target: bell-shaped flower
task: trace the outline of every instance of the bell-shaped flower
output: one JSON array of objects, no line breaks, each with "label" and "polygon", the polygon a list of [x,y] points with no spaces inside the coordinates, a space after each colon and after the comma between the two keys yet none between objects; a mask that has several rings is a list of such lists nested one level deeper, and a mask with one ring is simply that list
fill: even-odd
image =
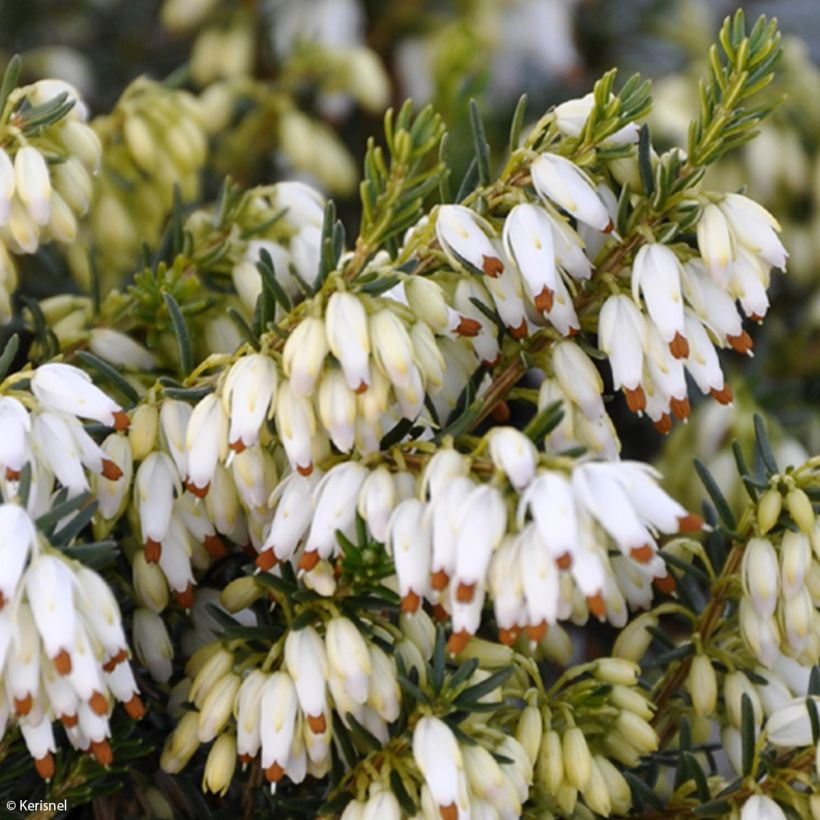
[{"label": "bell-shaped flower", "polygon": [[504,271],[504,265],[493,243],[489,237],[476,214],[464,205],[447,205],[439,206],[436,218],[436,235],[441,246],[455,267],[466,266],[489,277],[496,277]]},{"label": "bell-shaped flower", "polygon": [[146,559],[155,562],[159,560],[162,542],[165,538],[169,528],[175,493],[178,495],[181,489],[178,476],[172,460],[167,454],[157,451],[148,456],[138,468],[134,488],[135,503],[139,514],[140,524],[143,540],[146,545]]},{"label": "bell-shaped flower", "polygon": [[463,776],[464,763],[461,751],[455,737],[447,724],[438,718],[424,716],[417,722],[413,734],[413,757],[423,777],[441,816],[451,818],[459,815],[459,781]]},{"label": "bell-shaped flower", "polygon": [[492,429],[488,435],[490,457],[497,468],[503,470],[516,490],[520,492],[534,479],[538,458],[538,452],[531,439],[514,427],[500,426]]},{"label": "bell-shaped flower", "polygon": [[275,411],[276,428],[292,466],[303,475],[310,475],[313,469],[312,438],[316,432],[316,419],[312,403],[306,398],[296,396],[291,389],[289,382],[283,382],[277,391]]},{"label": "bell-shaped flower", "polygon": [[0,530],[3,534],[0,544],[0,613],[4,610],[9,601],[13,598],[30,553],[34,547],[36,539],[36,532],[33,524],[26,511],[14,504],[0,504]]},{"label": "bell-shaped flower", "polygon": [[707,204],[703,211],[697,227],[698,247],[705,266],[717,284],[722,287],[726,287],[732,274],[733,264],[736,253],[736,246],[726,218],[720,208],[714,204]]},{"label": "bell-shaped flower", "polygon": [[230,448],[238,453],[258,442],[260,429],[274,400],[277,386],[277,373],[271,357],[259,353],[243,356],[231,367],[226,378],[222,393],[224,410],[230,421],[228,439]]},{"label": "bell-shaped flower", "polygon": [[257,564],[262,569],[269,570],[279,561],[286,560],[291,557],[299,542],[307,531],[313,517],[314,502],[313,495],[318,478],[317,473],[307,478],[294,471],[282,481],[271,496],[270,503],[277,503],[269,532],[261,548]]},{"label": "bell-shaped flower", "polygon": [[431,558],[431,536],[429,526],[425,516],[425,505],[417,499],[406,499],[398,504],[391,515],[388,527],[388,541],[394,561],[404,613],[413,613],[418,610],[422,597],[426,596],[429,590]]},{"label": "bell-shaped flower", "polygon": [[52,188],[47,164],[42,153],[32,146],[27,145],[17,151],[14,162],[16,194],[26,207],[32,218],[39,225],[45,225],[49,219]]},{"label": "bell-shaped flower", "polygon": [[748,197],[738,194],[728,193],[718,205],[725,216],[736,239],[754,254],[761,257],[769,266],[785,270],[788,254],[777,235],[781,228],[776,219],[762,206]]},{"label": "bell-shaped flower", "polygon": [[299,705],[295,686],[291,678],[286,672],[281,671],[272,675],[266,682],[262,690],[260,699],[261,745],[261,764],[268,782],[276,783],[283,777],[291,755],[297,724]]},{"label": "bell-shaped flower", "polygon": [[356,703],[363,704],[368,700],[369,680],[372,669],[367,643],[352,621],[344,617],[338,616],[328,621],[326,627],[325,644],[330,667],[335,675],[341,680],[348,695]]},{"label": "bell-shaped flower", "polygon": [[328,345],[324,321],[315,317],[306,317],[292,330],[284,345],[282,359],[285,374],[289,379],[291,389],[296,396],[301,397],[309,396],[313,391],[328,351]]},{"label": "bell-shaped flower", "polygon": [[7,396],[0,396],[0,427],[3,431],[0,441],[0,470],[7,480],[16,480],[29,457],[29,436],[31,429],[31,421],[28,411],[18,400]]},{"label": "bell-shaped flower", "polygon": [[646,333],[644,317],[630,297],[613,295],[607,299],[602,308],[599,319],[599,345],[609,358],[615,387],[624,390],[629,408],[634,412],[639,412],[645,408],[646,399],[641,384]]},{"label": "bell-shaped flower", "polygon": [[547,212],[538,206],[524,203],[517,205],[511,210],[505,220],[503,232],[503,241],[507,254],[514,259],[524,281],[528,293],[538,311],[548,311],[552,308],[557,277],[551,220]]},{"label": "bell-shaped flower", "polygon": [[714,345],[708,335],[702,324],[692,312],[687,309],[685,318],[686,326],[686,335],[690,345],[690,354],[685,363],[686,368],[702,392],[709,393],[722,404],[731,403],[733,396],[731,389],[726,383]]},{"label": "bell-shaped flower", "polygon": [[306,717],[310,730],[316,734],[322,734],[327,728],[326,713],[327,709],[326,684],[328,673],[328,662],[324,643],[314,628],[309,626],[304,629],[289,632],[285,642],[285,665],[294,683],[300,706]]},{"label": "bell-shaped flower", "polygon": [[334,356],[339,360],[349,388],[357,393],[364,392],[370,383],[370,370],[369,365],[370,343],[367,318],[362,302],[352,294],[344,292],[335,292],[328,301],[325,318],[325,326],[327,343]]},{"label": "bell-shaped flower", "polygon": [[201,499],[208,493],[217,463],[226,457],[228,445],[228,422],[222,402],[216,394],[212,393],[203,398],[193,409],[186,431],[186,457],[188,470],[185,485],[188,490]]}]

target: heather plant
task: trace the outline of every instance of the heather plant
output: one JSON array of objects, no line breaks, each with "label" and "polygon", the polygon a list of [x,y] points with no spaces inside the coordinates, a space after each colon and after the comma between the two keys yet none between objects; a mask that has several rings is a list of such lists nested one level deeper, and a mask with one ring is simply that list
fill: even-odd
[{"label": "heather plant", "polygon": [[[424,817],[820,817],[819,741],[820,457],[793,463],[769,442],[765,417],[753,415],[750,435],[732,449],[741,497],[730,502],[707,466],[682,455],[671,469],[699,477],[707,498],[699,509],[675,501],[651,462],[622,456],[621,427],[627,413],[652,437],[687,421],[695,403],[732,404],[725,362],[754,352],[754,327],[767,317],[769,279],[786,271],[788,255],[776,217],[745,193],[708,187],[708,168],[751,140],[774,104],[758,96],[772,81],[781,46],[776,23],[735,13],[721,27],[684,145],[658,150],[646,121],[653,101],[650,83],[609,71],[587,93],[529,119],[526,96],[515,107],[506,153],[489,148],[478,103],[469,103],[473,159],[463,179],[453,178],[446,123],[431,107],[388,109],[382,134],[366,143],[355,235],[326,195],[302,179],[220,180],[212,198],[202,182],[210,151],[233,151],[266,123],[263,105],[213,125],[213,93],[140,78],[129,86],[109,114],[92,118],[76,89],[60,80],[18,85],[19,60],[10,60],[0,91],[0,314],[21,326],[0,355],[0,792],[11,814],[25,797],[46,817],[64,811],[136,816]],[[273,90],[278,143],[294,145],[319,183],[352,174],[327,124],[308,127],[297,97],[285,81]],[[198,33],[197,54],[222,49],[223,64],[193,60],[194,87],[224,75],[246,90],[259,84],[230,58],[250,34],[234,22]],[[55,241],[74,278],[71,287],[38,300],[16,290]],[[167,2],[164,24],[195,27],[216,5]],[[321,93],[361,90],[361,51],[355,68]]]}]

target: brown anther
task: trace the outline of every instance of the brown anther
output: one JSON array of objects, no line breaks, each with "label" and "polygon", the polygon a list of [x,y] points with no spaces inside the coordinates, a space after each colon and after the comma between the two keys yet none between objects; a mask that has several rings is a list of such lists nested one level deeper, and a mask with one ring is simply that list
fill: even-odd
[{"label": "brown anther", "polygon": [[258,568],[263,571],[268,572],[274,568],[278,562],[278,560],[272,548],[264,551],[256,557],[255,563]]},{"label": "brown anther", "polygon": [[764,319],[764,316],[756,314],[757,313],[753,313],[748,317],[753,321],[754,321],[758,323],[762,323]]},{"label": "brown anther", "polygon": [[307,572],[311,571],[319,562],[320,558],[318,551],[313,550],[308,552],[303,553],[298,565],[298,568]]},{"label": "brown anther", "polygon": [[599,592],[592,596],[587,596],[586,600],[589,611],[592,614],[600,620],[604,619],[606,615],[606,606],[602,594]]},{"label": "brown anther", "polygon": [[2,591],[0,591],[0,610],[2,610],[5,605],[6,601],[6,599]]},{"label": "brown anther", "polygon": [[72,715],[61,715],[60,720],[62,724],[65,728],[72,728],[78,724],[79,719],[77,713]]},{"label": "brown anther", "polygon": [[452,634],[448,640],[447,647],[448,652],[452,655],[456,655],[463,651],[469,642],[471,637],[470,633],[465,630],[460,631]]},{"label": "brown anther", "polygon": [[264,770],[267,781],[271,783],[277,783],[284,775],[284,769],[278,764],[275,762]]},{"label": "brown anther", "polygon": [[472,601],[474,596],[476,584],[474,583],[471,584],[459,583],[456,592],[456,598],[459,603],[468,603]]},{"label": "brown anther", "polygon": [[145,714],[145,708],[143,702],[137,694],[134,694],[128,701],[123,704],[125,710],[128,716],[133,720],[141,720]]},{"label": "brown anther", "polygon": [[502,274],[504,270],[504,266],[502,262],[499,258],[482,255],[482,269],[484,273],[492,278],[495,278]]},{"label": "brown anther", "polygon": [[503,628],[499,629],[499,640],[501,644],[511,646],[516,642],[520,634],[520,630],[516,625],[508,629]]},{"label": "brown anther", "polygon": [[446,610],[443,605],[439,604],[435,604],[431,609],[431,614],[434,620],[440,623],[446,622],[448,620],[449,616]]},{"label": "brown anther", "polygon": [[96,715],[101,716],[107,715],[108,711],[108,703],[104,695],[98,691],[94,691],[89,699],[88,704],[91,709]]},{"label": "brown anther", "polygon": [[401,612],[405,614],[413,614],[419,609],[420,601],[420,597],[414,591],[410,590],[401,600]]},{"label": "brown anther", "polygon": [[113,481],[119,480],[123,474],[121,468],[114,462],[108,459],[103,459],[101,472],[104,478]]},{"label": "brown anther", "polygon": [[670,572],[666,575],[661,577],[657,577],[653,579],[654,586],[661,592],[665,594],[672,594],[676,588],[677,584],[675,577]]},{"label": "brown anther", "polygon": [[569,326],[566,334],[568,338],[572,338],[578,335],[580,328],[572,326]]},{"label": "brown anther", "polygon": [[460,315],[460,319],[459,323],[455,329],[456,334],[463,337],[476,337],[481,332],[481,324],[476,320]]},{"label": "brown anther", "polygon": [[33,704],[33,699],[31,694],[29,693],[23,699],[14,698],[14,705],[15,713],[20,716],[25,716],[31,711]]},{"label": "brown anther", "polygon": [[688,398],[684,397],[683,399],[671,398],[670,401],[670,407],[673,413],[678,420],[682,421],[688,418],[691,412],[691,405]]},{"label": "brown anther", "polygon": [[552,310],[554,303],[554,292],[545,285],[541,292],[535,297],[534,302],[536,309],[541,312],[548,312]]},{"label": "brown anther", "polygon": [[669,344],[669,349],[675,359],[686,359],[689,354],[689,344],[687,339],[681,334],[677,332]]},{"label": "brown anther", "polygon": [[55,767],[53,755],[48,751],[44,757],[35,759],[35,767],[39,775],[43,780],[50,781],[55,772]]},{"label": "brown anther", "polygon": [[482,360],[482,364],[489,369],[493,369],[499,365],[502,360],[502,356],[500,352],[499,352],[495,359],[491,361],[487,360]]},{"label": "brown anther", "polygon": [[731,388],[728,384],[724,384],[723,388],[719,390],[711,389],[710,394],[720,403],[726,405],[733,401],[733,393]]},{"label": "brown anther", "polygon": [[446,806],[439,806],[439,813],[442,820],[458,820],[459,812],[456,803],[454,802]]},{"label": "brown anther", "polygon": [[185,589],[181,591],[173,590],[174,598],[181,607],[187,610],[191,609],[194,603],[194,593],[192,584],[189,582]]},{"label": "brown anther", "polygon": [[508,326],[508,331],[513,339],[520,340],[526,338],[528,334],[528,329],[526,319],[522,317],[521,323],[516,327]]},{"label": "brown anther", "polygon": [[368,388],[368,384],[363,379],[354,391],[355,394],[360,395],[364,393]]},{"label": "brown anther", "polygon": [[238,756],[240,761],[243,765],[247,765],[253,761],[253,756],[247,753],[243,753]]},{"label": "brown anther", "polygon": [[526,630],[529,640],[536,643],[541,641],[546,636],[548,629],[548,625],[545,619],[538,624],[532,625],[527,625]]},{"label": "brown anther", "polygon": [[72,671],[72,662],[71,657],[67,650],[61,649],[57,655],[52,660],[55,669],[60,676],[66,676]]},{"label": "brown anther", "polygon": [[603,231],[606,235],[607,234],[611,233],[614,229],[614,222],[610,219],[607,225],[604,229]]},{"label": "brown anther", "polygon": [[144,554],[146,562],[154,564],[158,563],[161,557],[162,547],[161,543],[149,538],[150,539],[146,539],[144,550]]},{"label": "brown anther", "polygon": [[121,663],[127,660],[128,656],[128,652],[126,648],[122,648],[117,651],[117,653],[107,660],[103,666],[104,671],[110,673]]},{"label": "brown anther", "polygon": [[318,716],[310,715],[307,716],[307,721],[311,731],[315,734],[323,734],[328,726],[324,714],[320,713]]},{"label": "brown anther", "polygon": [[502,423],[508,421],[512,415],[508,404],[504,401],[500,401],[491,409],[491,415],[494,420]]},{"label": "brown anther", "polygon": [[659,419],[654,421],[653,424],[656,430],[663,435],[669,434],[672,428],[672,420],[670,414],[663,414]]},{"label": "brown anther", "polygon": [[189,479],[185,481],[185,488],[193,495],[200,499],[206,498],[210,487],[210,482],[207,483],[202,487],[197,486],[194,482]]},{"label": "brown anther", "polygon": [[220,537],[215,534],[205,535],[203,539],[202,544],[210,557],[215,560],[222,558],[228,553],[224,543]]},{"label": "brown anther", "polygon": [[312,474],[313,470],[313,464],[311,463],[305,466],[297,465],[297,471],[300,475],[304,477],[308,477]]},{"label": "brown anther", "polygon": [[563,570],[567,570],[572,566],[573,560],[572,554],[569,552],[565,552],[555,560],[556,565],[559,569]]},{"label": "brown anther", "polygon": [[631,412],[636,413],[643,412],[646,408],[646,397],[642,386],[631,389],[623,388],[628,408]]},{"label": "brown anther", "polygon": [[238,454],[243,452],[247,448],[241,438],[239,438],[234,441],[229,443],[229,448],[233,451]]},{"label": "brown anther", "polygon": [[445,590],[449,582],[449,575],[444,569],[440,569],[431,574],[431,586],[433,590],[440,591]]},{"label": "brown anther", "polygon": [[114,429],[117,431],[124,431],[128,429],[130,422],[128,415],[123,411],[118,411],[113,414],[114,424]]},{"label": "brown anther", "polygon": [[689,513],[686,515],[678,518],[678,532],[683,533],[699,532],[703,529],[704,523],[703,519],[699,516],[693,513]]},{"label": "brown anther", "polygon": [[649,563],[655,554],[655,552],[649,544],[645,544],[639,547],[633,548],[630,551],[630,557],[640,563]]},{"label": "brown anther", "polygon": [[100,765],[107,767],[111,765],[113,761],[113,754],[110,745],[105,737],[102,741],[90,741],[89,751]]},{"label": "brown anther", "polygon": [[6,467],[5,474],[6,480],[11,481],[15,481],[19,480],[20,476],[20,471],[15,470],[10,467]]},{"label": "brown anther", "polygon": [[749,334],[745,330],[736,336],[727,336],[727,340],[732,348],[737,352],[745,354],[749,353],[754,345]]}]

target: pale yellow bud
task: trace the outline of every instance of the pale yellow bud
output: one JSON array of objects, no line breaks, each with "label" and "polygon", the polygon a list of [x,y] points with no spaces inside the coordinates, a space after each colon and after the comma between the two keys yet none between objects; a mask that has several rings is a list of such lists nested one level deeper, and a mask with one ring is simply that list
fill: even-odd
[{"label": "pale yellow bud", "polygon": [[752,703],[755,725],[760,725],[763,715],[763,711],[759,696],[756,690],[744,673],[735,671],[727,674],[724,681],[724,699],[729,719],[735,727],[740,728],[742,720],[742,698],[744,694],[748,695]]},{"label": "pale yellow bud", "polygon": [[152,786],[141,790],[141,795],[148,804],[149,816],[158,820],[173,820],[176,816],[172,807],[160,790]]},{"label": "pale yellow bud", "polygon": [[153,451],[159,427],[159,414],[155,405],[140,404],[133,413],[128,434],[132,455],[135,461],[142,461]]},{"label": "pale yellow bud", "polygon": [[793,520],[797,524],[801,531],[807,535],[811,535],[815,526],[815,516],[811,502],[807,494],[801,488],[795,488],[790,490],[786,497],[786,505]]},{"label": "pale yellow bud", "polygon": [[140,551],[135,554],[132,566],[132,578],[136,597],[138,602],[155,613],[160,613],[166,608],[169,598],[168,585],[164,574],[158,564],[146,562],[144,551]]},{"label": "pale yellow bud", "polygon": [[197,737],[197,729],[199,717],[196,712],[188,711],[182,717],[174,731],[166,739],[160,759],[160,767],[169,774],[177,774],[185,767],[199,747],[199,741]]},{"label": "pale yellow bud", "polygon": [[693,705],[696,714],[702,717],[708,717],[713,714],[717,700],[717,680],[711,661],[706,655],[698,654],[693,658],[687,678],[687,686]]},{"label": "pale yellow bud", "polygon": [[536,774],[539,781],[548,794],[555,794],[559,788],[564,778],[564,769],[562,745],[560,736],[555,730],[549,730],[544,735],[539,751],[536,767]]},{"label": "pale yellow bud", "polygon": [[613,686],[609,696],[612,703],[622,709],[632,712],[648,722],[653,717],[654,711],[654,704],[648,700],[637,689],[617,684]]},{"label": "pale yellow bud", "polygon": [[782,506],[782,497],[779,491],[775,489],[768,489],[763,494],[758,502],[757,515],[758,527],[762,535],[768,533],[777,522],[781,512]]},{"label": "pale yellow bud", "polygon": [[494,642],[472,637],[465,648],[458,654],[457,658],[460,663],[473,658],[477,658],[484,669],[495,669],[509,666],[512,662],[514,652],[511,647]]},{"label": "pale yellow bud", "polygon": [[194,676],[189,698],[197,707],[201,709],[205,699],[210,691],[220,679],[227,675],[233,669],[234,655],[221,647],[211,655]]},{"label": "pale yellow bud", "polygon": [[566,666],[570,663],[573,653],[573,648],[571,639],[566,631],[560,625],[556,624],[550,626],[545,637],[542,640],[539,645],[546,659],[560,666]]},{"label": "pale yellow bud", "polygon": [[619,770],[613,765],[609,759],[601,755],[594,756],[594,762],[606,785],[611,802],[611,809],[618,815],[627,815],[632,805],[631,796],[631,790],[628,783]]},{"label": "pale yellow bud", "polygon": [[139,168],[149,174],[154,173],[157,167],[158,153],[156,145],[158,138],[146,119],[139,115],[133,114],[126,118],[123,131],[126,144],[134,161]]},{"label": "pale yellow bud", "polygon": [[578,791],[575,787],[565,780],[561,784],[555,793],[555,799],[564,816],[572,816],[577,804]]},{"label": "pale yellow bud", "polygon": [[218,679],[208,690],[202,702],[201,710],[199,714],[198,735],[200,742],[208,742],[221,732],[231,715],[233,709],[235,698],[241,682],[239,675],[231,672]]},{"label": "pale yellow bud", "polygon": [[658,738],[653,728],[649,723],[633,713],[628,711],[622,711],[616,720],[615,725],[627,741],[631,745],[641,754],[646,754],[656,751],[658,747]]},{"label": "pale yellow bud", "polygon": [[614,657],[612,658],[602,658],[596,664],[594,673],[596,677],[609,683],[619,684],[626,686],[632,686],[637,683],[640,672],[640,668],[637,663]]},{"label": "pale yellow bud", "polygon": [[88,172],[92,174],[98,172],[102,151],[102,147],[98,136],[92,128],[77,119],[68,118],[63,122],[60,132],[60,137],[69,154],[76,156]]},{"label": "pale yellow bud", "polygon": [[612,803],[607,783],[594,759],[591,762],[591,773],[587,786],[583,791],[583,798],[588,807],[594,812],[605,817],[609,815],[612,809]]},{"label": "pale yellow bud", "polygon": [[534,706],[527,706],[522,712],[517,725],[515,737],[524,749],[532,765],[536,765],[539,755],[543,732],[543,724],[540,710]]},{"label": "pale yellow bud", "polygon": [[399,618],[399,625],[401,630],[416,646],[425,659],[431,658],[435,647],[436,633],[435,627],[430,617],[423,609],[419,608],[415,613],[409,615],[402,613]]},{"label": "pale yellow bud", "polygon": [[584,734],[578,727],[572,727],[565,732],[562,739],[562,746],[564,773],[567,782],[582,792],[588,784],[591,776],[592,760]]},{"label": "pale yellow bud", "polygon": [[207,758],[202,783],[202,791],[207,791],[224,796],[228,790],[235,770],[237,757],[235,736],[229,734],[221,734],[211,748]]},{"label": "pale yellow bud", "polygon": [[233,579],[220,593],[220,603],[229,613],[235,613],[247,608],[264,594],[264,589],[251,575]]}]

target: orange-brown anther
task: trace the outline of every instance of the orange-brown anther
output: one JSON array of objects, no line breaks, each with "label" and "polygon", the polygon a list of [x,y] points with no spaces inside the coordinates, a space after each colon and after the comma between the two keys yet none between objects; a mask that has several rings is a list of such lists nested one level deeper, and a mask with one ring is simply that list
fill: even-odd
[{"label": "orange-brown anther", "polygon": [[243,452],[247,448],[241,438],[229,443],[229,448],[238,454]]},{"label": "orange-brown anther", "polygon": [[129,717],[133,720],[141,720],[145,714],[145,708],[143,703],[138,695],[134,694],[128,701],[124,703],[124,708]]},{"label": "orange-brown anther", "polygon": [[109,480],[114,481],[118,480],[123,475],[121,468],[114,462],[108,459],[102,459],[102,476]]},{"label": "orange-brown anther", "polygon": [[111,765],[113,761],[113,754],[107,739],[99,741],[91,741],[89,751],[100,765],[107,767]]},{"label": "orange-brown anther", "polygon": [[94,691],[88,702],[89,706],[93,712],[99,716],[107,715],[108,711],[108,703],[104,695],[98,691]]},{"label": "orange-brown anther", "polygon": [[439,813],[442,820],[458,820],[459,812],[456,803],[454,802],[446,806],[439,806]]},{"label": "orange-brown anther", "polygon": [[420,597],[414,591],[410,590],[401,600],[401,611],[405,614],[413,614],[418,610],[420,603]]},{"label": "orange-brown anther", "polygon": [[499,258],[482,255],[482,269],[484,273],[492,278],[495,278],[502,274],[504,270],[504,266],[502,262]]},{"label": "orange-brown anther", "polygon": [[534,302],[536,309],[541,312],[548,312],[552,310],[554,303],[554,292],[547,287],[545,285],[541,292],[535,297]]},{"label": "orange-brown anther", "polygon": [[116,667],[116,666],[128,659],[128,653],[125,648],[121,648],[118,652],[106,661],[103,666],[104,671],[111,673]]},{"label": "orange-brown anther", "polygon": [[623,388],[628,408],[631,412],[636,413],[644,411],[646,408],[646,397],[642,386],[631,389]]},{"label": "orange-brown anther", "polygon": [[60,676],[68,675],[72,669],[72,662],[71,657],[67,650],[61,649],[60,651],[53,659],[54,668]]},{"label": "orange-brown anther", "polygon": [[515,626],[508,629],[503,628],[499,629],[499,640],[503,645],[512,646],[517,640],[520,634],[520,629]]},{"label": "orange-brown anther", "polygon": [[146,562],[155,564],[159,562],[162,549],[161,543],[149,538],[145,543],[144,553]]},{"label": "orange-brown anther", "polygon": [[192,584],[189,582],[185,590],[181,591],[174,590],[174,597],[178,604],[183,608],[187,610],[191,609],[194,603],[194,593]]},{"label": "orange-brown anther", "polygon": [[724,384],[724,387],[720,390],[711,389],[710,393],[718,402],[725,405],[731,403],[733,400],[733,393],[731,388],[728,384]]},{"label": "orange-brown anther", "polygon": [[687,339],[678,332],[669,344],[669,349],[675,359],[684,359],[688,357],[689,353],[689,344]]},{"label": "orange-brown anther", "polygon": [[190,480],[185,480],[185,488],[193,495],[200,499],[202,499],[206,497],[209,491],[210,485],[210,481],[202,487],[199,487]]},{"label": "orange-brown anther", "polygon": [[502,360],[502,356],[500,352],[492,361],[486,360],[482,360],[482,364],[489,369],[493,369],[499,365]]},{"label": "orange-brown anther", "polygon": [[610,218],[610,220],[605,228],[603,232],[606,234],[611,233],[614,229],[614,223]]},{"label": "orange-brown anther", "polygon": [[299,569],[309,572],[317,565],[320,559],[318,551],[312,550],[313,551],[303,553],[298,565]]},{"label": "orange-brown anther", "polygon": [[548,623],[544,620],[538,624],[532,625],[528,625],[526,628],[528,639],[533,642],[539,642],[546,636],[548,629]]},{"label": "orange-brown anther", "polygon": [[33,704],[33,699],[31,694],[29,693],[23,699],[14,698],[14,705],[15,713],[20,716],[25,716],[31,711]]},{"label": "orange-brown anther", "polygon": [[360,395],[367,391],[369,385],[365,381],[361,381],[354,391],[355,394]]},{"label": "orange-brown anther", "polygon": [[64,727],[71,728],[77,725],[79,720],[78,715],[74,714],[75,715],[61,715],[60,720]]},{"label": "orange-brown anther", "polygon": [[113,414],[114,422],[114,429],[117,431],[123,431],[128,429],[130,422],[127,414],[123,411],[118,411]]},{"label": "orange-brown anther", "polygon": [[318,716],[308,715],[307,720],[309,727],[314,734],[323,734],[328,726],[324,714],[319,714]]},{"label": "orange-brown anther", "polygon": [[647,563],[652,559],[655,554],[655,552],[650,545],[646,544],[639,547],[633,548],[629,551],[632,558],[640,563]]},{"label": "orange-brown anther", "polygon": [[2,591],[0,591],[0,610],[2,610],[6,603],[6,599]]},{"label": "orange-brown anther", "polygon": [[313,470],[313,465],[312,463],[306,466],[301,466],[297,465],[297,471],[300,475],[304,477],[308,477],[312,474]]},{"label": "orange-brown anther", "polygon": [[491,409],[491,415],[494,420],[500,422],[507,422],[511,416],[511,412],[508,404],[504,401],[500,401]]},{"label": "orange-brown anther", "polygon": [[9,467],[6,467],[5,476],[8,481],[17,481],[20,477],[20,472]]},{"label": "orange-brown anther", "polygon": [[455,332],[460,336],[465,337],[475,337],[481,332],[481,324],[476,320],[460,315],[460,320],[458,326],[455,328]]},{"label": "orange-brown anther", "polygon": [[449,576],[444,569],[440,569],[431,574],[431,586],[433,590],[440,591],[445,590],[449,582]]},{"label": "orange-brown anther", "polygon": [[204,536],[202,543],[210,557],[216,560],[222,558],[228,553],[224,543],[220,537],[214,534]]},{"label": "orange-brown anther", "polygon": [[602,594],[599,592],[592,596],[587,596],[586,600],[589,611],[596,617],[599,619],[605,618],[606,614],[606,606]]},{"label": "orange-brown anther", "polygon": [[275,783],[279,781],[284,775],[284,769],[275,762],[265,769],[265,776],[268,782]]},{"label": "orange-brown anther", "polygon": [[688,397],[681,399],[674,398],[670,399],[670,406],[674,415],[678,420],[682,421],[689,417],[691,410],[691,406]]},{"label": "orange-brown anther", "polygon": [[689,532],[698,532],[702,530],[704,525],[703,519],[699,516],[693,513],[689,513],[686,515],[678,518],[678,531],[682,533]]},{"label": "orange-brown anther", "polygon": [[727,336],[727,340],[732,348],[737,352],[746,354],[751,351],[753,344],[751,337],[746,331],[742,331],[738,336]]},{"label": "orange-brown anther", "polygon": [[40,777],[44,780],[49,781],[54,775],[55,771],[55,767],[53,755],[49,752],[41,758],[35,759],[35,767]]},{"label": "orange-brown anther", "polygon": [[656,430],[663,435],[669,434],[672,428],[672,420],[670,414],[663,414],[660,419],[654,421],[653,424]]},{"label": "orange-brown anther", "polygon": [[758,323],[762,323],[764,319],[764,316],[759,315],[755,313],[754,313],[749,316],[749,318],[753,321],[754,321]]},{"label": "orange-brown anther", "polygon": [[255,562],[258,568],[263,571],[269,571],[275,567],[278,562],[278,560],[272,548],[264,551],[257,556]]},{"label": "orange-brown anther", "polygon": [[463,651],[469,642],[471,637],[470,633],[465,630],[459,631],[461,632],[453,633],[448,640],[447,647],[449,654],[456,655]]},{"label": "orange-brown anther", "polygon": [[474,596],[476,584],[474,583],[471,584],[459,583],[456,592],[456,598],[461,603],[468,603],[472,601]]},{"label": "orange-brown anther", "polygon": [[563,570],[567,570],[572,566],[573,560],[572,554],[568,552],[565,552],[555,560],[556,565],[559,569]]},{"label": "orange-brown anther", "polygon": [[238,756],[240,761],[244,766],[252,762],[254,757],[247,753],[243,753]]},{"label": "orange-brown anther", "polygon": [[447,621],[449,617],[447,612],[445,608],[440,604],[436,604],[432,607],[431,612],[432,616],[435,621],[442,623]]},{"label": "orange-brown anther", "polygon": [[653,585],[661,592],[667,594],[671,594],[676,588],[677,584],[674,576],[670,573],[662,577],[653,578]]},{"label": "orange-brown anther", "polygon": [[510,334],[514,339],[519,340],[526,338],[528,334],[528,329],[526,319],[522,319],[518,327],[507,327]]}]

